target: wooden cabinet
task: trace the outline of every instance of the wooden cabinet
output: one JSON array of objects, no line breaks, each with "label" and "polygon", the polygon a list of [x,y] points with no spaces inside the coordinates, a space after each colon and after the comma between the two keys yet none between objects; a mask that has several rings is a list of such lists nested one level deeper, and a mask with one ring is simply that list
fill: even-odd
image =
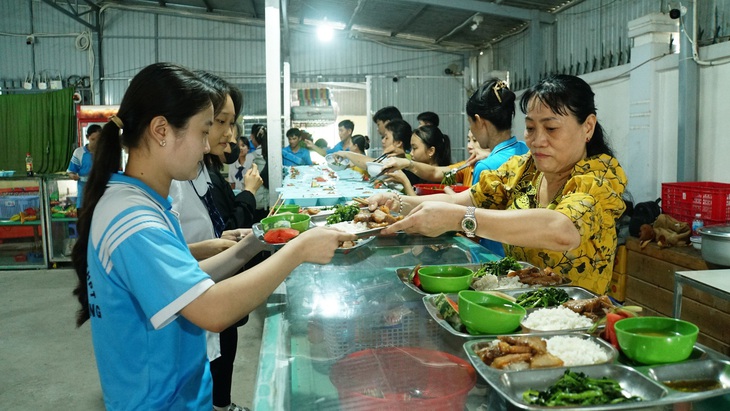
[{"label": "wooden cabinet", "polygon": [[[661,248],[652,242],[642,249],[637,238],[629,238],[626,243],[628,252],[627,261],[626,305],[640,305],[645,308],[645,315],[672,316],[674,291],[674,271],[711,270],[721,267],[703,261],[700,251],[690,247]],[[690,287],[684,287],[681,318],[694,323],[700,328],[699,342],[721,352],[726,355],[730,355],[730,302]]]}]

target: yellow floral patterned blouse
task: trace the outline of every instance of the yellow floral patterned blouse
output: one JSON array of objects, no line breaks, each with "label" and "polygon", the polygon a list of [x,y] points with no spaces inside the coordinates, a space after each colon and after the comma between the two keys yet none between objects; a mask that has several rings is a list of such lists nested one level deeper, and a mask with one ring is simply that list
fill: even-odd
[{"label": "yellow floral patterned blouse", "polygon": [[[624,211],[626,205],[621,198],[627,183],[626,175],[616,159],[604,154],[585,159],[575,165],[571,176],[560,193],[546,208],[560,212],[571,218],[582,239],[579,248],[563,252],[529,248],[504,244],[506,254],[520,261],[525,261],[542,268],[549,267],[571,279],[573,284],[600,294],[606,293],[612,275],[614,258],[617,245],[616,221]],[[519,209],[538,208],[535,197],[535,185],[540,174],[536,167],[530,153],[513,157],[497,170],[485,172],[471,190],[472,202],[481,208],[494,209]]]}]

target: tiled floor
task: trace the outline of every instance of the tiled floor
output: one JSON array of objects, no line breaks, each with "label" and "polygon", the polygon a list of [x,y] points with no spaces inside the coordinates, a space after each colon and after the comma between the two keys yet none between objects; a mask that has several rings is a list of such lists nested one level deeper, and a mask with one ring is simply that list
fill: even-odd
[{"label": "tiled floor", "polygon": [[[5,411],[20,410],[62,410],[91,411],[104,409],[88,323],[76,329],[74,319],[78,305],[71,293],[76,283],[75,273],[69,269],[49,270],[0,271],[0,409]],[[233,402],[248,406],[252,404],[262,327],[263,314],[261,307],[244,327],[239,328],[239,347],[234,369],[232,396]]]}]

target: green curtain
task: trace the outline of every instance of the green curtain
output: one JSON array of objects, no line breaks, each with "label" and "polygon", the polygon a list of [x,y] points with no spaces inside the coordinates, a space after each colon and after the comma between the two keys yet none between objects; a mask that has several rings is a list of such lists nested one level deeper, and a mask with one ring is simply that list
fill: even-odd
[{"label": "green curtain", "polygon": [[16,175],[25,173],[25,163],[26,153],[30,152],[33,158],[34,169],[36,173],[52,173],[66,170],[75,145],[75,137],[74,133],[76,122],[73,99],[74,88],[67,88],[62,90],[32,94],[0,95],[0,169],[16,171]]}]

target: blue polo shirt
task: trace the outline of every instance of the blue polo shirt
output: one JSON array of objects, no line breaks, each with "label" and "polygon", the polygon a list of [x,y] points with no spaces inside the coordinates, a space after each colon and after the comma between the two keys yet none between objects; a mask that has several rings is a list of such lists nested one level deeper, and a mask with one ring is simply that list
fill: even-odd
[{"label": "blue polo shirt", "polygon": [[171,210],[171,204],[139,180],[116,173],[111,179],[93,214],[88,247],[88,284],[92,337],[106,410],[212,410],[212,384],[206,352],[205,331],[179,315],[180,311],[214,284],[211,278],[201,270],[187,248],[176,216]]},{"label": "blue polo shirt", "polygon": [[82,208],[83,188],[93,165],[93,155],[89,150],[87,145],[84,146],[76,148],[73,153],[67,171],[68,172],[74,173],[79,175],[79,179],[77,182],[77,208]]},{"label": "blue polo shirt", "polygon": [[299,148],[297,152],[293,152],[290,146],[287,146],[282,149],[283,162],[282,160],[283,166],[294,166],[311,165],[313,164],[311,159],[309,150],[303,148]]},{"label": "blue polo shirt", "polygon": [[[516,136],[512,136],[511,138],[500,143],[494,147],[488,157],[477,162],[474,169],[472,184],[477,184],[482,171],[489,170],[496,170],[510,158],[516,155],[522,155],[527,153],[529,149],[525,143],[517,140]],[[485,239],[481,239],[480,244],[500,256],[504,257],[505,253],[502,244],[493,240]]]},{"label": "blue polo shirt", "polygon": [[349,148],[346,150],[343,147],[343,143],[341,140],[340,142],[336,144],[333,148],[329,149],[326,150],[326,153],[329,154],[334,153],[339,151],[350,151]]}]

